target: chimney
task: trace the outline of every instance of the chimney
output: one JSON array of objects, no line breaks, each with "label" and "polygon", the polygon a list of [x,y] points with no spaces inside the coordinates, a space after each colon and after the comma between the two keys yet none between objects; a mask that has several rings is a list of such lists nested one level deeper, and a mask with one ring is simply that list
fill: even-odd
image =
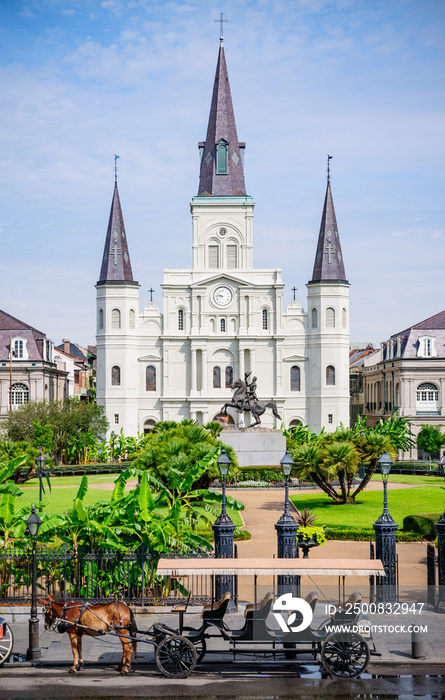
[{"label": "chimney", "polygon": [[63,339],[64,351],[66,354],[70,354],[70,340],[68,339]]}]

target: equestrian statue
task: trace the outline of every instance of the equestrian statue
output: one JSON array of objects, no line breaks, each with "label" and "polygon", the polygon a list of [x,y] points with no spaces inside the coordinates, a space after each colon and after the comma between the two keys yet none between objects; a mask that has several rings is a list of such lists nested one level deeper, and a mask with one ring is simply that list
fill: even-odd
[{"label": "equestrian statue", "polygon": [[281,416],[277,413],[277,407],[275,401],[270,401],[266,403],[260,402],[256,394],[257,386],[257,377],[253,376],[249,384],[249,378],[251,371],[245,374],[245,380],[240,379],[236,380],[230,388],[235,390],[231,401],[224,404],[221,410],[222,414],[227,414],[227,408],[231,407],[236,409],[240,412],[250,412],[256,421],[249,427],[253,427],[261,423],[260,416],[265,412],[267,408],[271,409],[275,417],[281,420]]}]

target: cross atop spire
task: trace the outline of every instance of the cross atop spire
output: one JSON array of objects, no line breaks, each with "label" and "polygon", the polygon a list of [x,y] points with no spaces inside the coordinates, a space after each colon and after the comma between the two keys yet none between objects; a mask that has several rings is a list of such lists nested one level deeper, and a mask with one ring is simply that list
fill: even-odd
[{"label": "cross atop spire", "polygon": [[244,180],[243,161],[244,143],[239,143],[237,134],[224,48],[221,42],[217,64],[207,132],[206,141],[199,144],[201,155],[201,164],[198,196],[246,196],[246,189]]},{"label": "cross atop spire", "polygon": [[330,180],[330,161],[333,157],[334,156],[328,155],[327,156],[327,181],[329,184]]},{"label": "cross atop spire", "polygon": [[220,23],[220,44],[222,47],[223,43],[223,26],[224,22],[228,22],[230,20],[224,20],[222,11],[220,14],[220,19],[214,21]]},{"label": "cross atop spire", "polygon": [[104,250],[102,264],[98,284],[113,283],[124,283],[137,284],[133,279],[132,271],[127,242],[122,212],[120,202],[117,184],[116,159],[120,156],[115,156],[115,183]]},{"label": "cross atop spire", "polygon": [[343,282],[347,282],[345,272],[340,241],[333,202],[330,182],[329,161],[332,157],[328,155],[328,173],[327,186],[319,235],[315,261],[313,270],[312,283],[316,283],[322,281]]}]

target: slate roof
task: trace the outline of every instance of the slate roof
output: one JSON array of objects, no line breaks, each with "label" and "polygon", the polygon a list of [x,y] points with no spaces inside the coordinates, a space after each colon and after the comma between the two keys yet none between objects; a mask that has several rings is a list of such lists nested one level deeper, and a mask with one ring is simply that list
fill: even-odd
[{"label": "slate roof", "polygon": [[330,181],[328,180],[319,235],[313,273],[311,282],[315,283],[322,281],[338,281],[347,282],[345,273],[342,253],[331,189]]},{"label": "slate roof", "polygon": [[[198,196],[246,196],[243,166],[237,134],[224,48],[221,41],[215,77],[207,134],[202,155]],[[216,174],[216,166],[215,162],[216,145],[223,138],[228,144],[228,160],[227,174]]]},{"label": "slate roof", "polygon": [[349,351],[349,363],[350,371],[357,371],[364,366],[364,361],[366,357],[376,352],[372,345],[369,345],[365,348],[355,348]]},{"label": "slate roof", "polygon": [[133,282],[133,277],[126,236],[117,183],[115,183],[108,226],[101,269],[98,284],[109,282],[122,281]]},{"label": "slate roof", "polygon": [[43,360],[42,349],[42,340],[46,338],[46,334],[23,322],[4,311],[0,310],[0,360],[4,361],[9,360],[11,338],[19,336],[27,341],[27,349],[30,360]]},{"label": "slate roof", "polygon": [[69,342],[69,351],[70,352],[66,353],[64,343],[62,343],[55,348],[55,349],[70,355],[70,356],[75,357],[85,362],[87,358],[85,356],[76,344]]},{"label": "slate roof", "polygon": [[400,332],[395,334],[390,337],[394,338],[410,331],[411,330],[445,330],[445,310],[432,316],[427,319],[416,324]]}]

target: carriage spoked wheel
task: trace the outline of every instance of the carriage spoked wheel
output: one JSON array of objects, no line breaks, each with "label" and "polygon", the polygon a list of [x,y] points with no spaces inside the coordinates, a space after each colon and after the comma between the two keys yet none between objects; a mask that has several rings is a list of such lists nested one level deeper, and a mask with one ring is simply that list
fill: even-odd
[{"label": "carriage spoked wheel", "polygon": [[0,666],[4,664],[9,658],[12,652],[14,641],[12,630],[6,622],[0,623]]},{"label": "carriage spoked wheel", "polygon": [[177,635],[175,636],[167,637],[160,642],[156,649],[155,657],[157,666],[161,673],[168,678],[184,678],[188,677],[196,665],[197,661],[197,653],[194,645],[189,640],[181,636]]},{"label": "carriage spoked wheel", "polygon": [[365,640],[359,634],[352,632],[333,632],[324,640],[321,650],[321,659],[323,666],[330,676],[334,678],[357,678],[360,674],[366,670],[370,658],[370,654],[368,646]]},{"label": "carriage spoked wheel", "polygon": [[197,655],[197,659],[196,663],[199,664],[203,659],[206,653],[206,642],[204,638],[203,638],[193,642],[193,644]]}]

